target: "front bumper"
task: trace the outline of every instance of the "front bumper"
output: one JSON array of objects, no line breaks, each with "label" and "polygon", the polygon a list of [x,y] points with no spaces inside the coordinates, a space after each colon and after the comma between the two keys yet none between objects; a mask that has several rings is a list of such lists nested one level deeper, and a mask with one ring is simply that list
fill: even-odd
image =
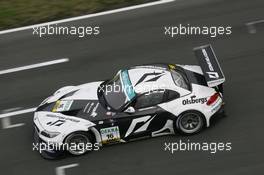
[{"label": "front bumper", "polygon": [[53,148],[53,149],[48,145],[50,144],[42,140],[39,136],[39,129],[35,126],[34,130],[33,139],[34,148],[33,149],[34,151],[38,151],[43,158],[48,159],[53,159],[57,158],[62,155],[64,151],[62,151],[58,148]]},{"label": "front bumper", "polygon": [[61,134],[55,137],[49,138],[51,137],[47,137],[47,135],[45,135],[42,133],[47,131],[42,125],[40,121],[39,120],[38,115],[35,111],[34,117],[34,121],[33,119],[35,129],[37,132],[38,137],[44,142],[46,143],[50,143],[59,144],[63,143],[63,138],[64,140],[63,134]]}]

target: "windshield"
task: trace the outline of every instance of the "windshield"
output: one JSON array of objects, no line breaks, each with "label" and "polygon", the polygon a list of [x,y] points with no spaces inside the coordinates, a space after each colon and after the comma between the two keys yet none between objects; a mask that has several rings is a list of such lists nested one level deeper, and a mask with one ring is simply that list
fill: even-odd
[{"label": "windshield", "polygon": [[176,84],[176,86],[183,88],[188,90],[188,85],[183,77],[180,73],[175,70],[171,70],[171,74],[175,84]]},{"label": "windshield", "polygon": [[120,110],[125,104],[133,99],[136,95],[129,78],[128,71],[126,70],[122,70],[124,71],[119,72],[114,78],[105,84],[104,91],[104,98],[108,106],[114,109],[115,110]]}]

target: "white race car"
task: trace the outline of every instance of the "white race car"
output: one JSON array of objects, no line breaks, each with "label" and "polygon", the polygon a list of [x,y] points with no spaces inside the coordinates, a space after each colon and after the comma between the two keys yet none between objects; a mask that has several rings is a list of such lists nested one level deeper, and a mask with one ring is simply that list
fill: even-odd
[{"label": "white race car", "polygon": [[181,65],[173,64],[156,64],[131,67],[127,69],[120,70],[111,80],[88,83],[77,86],[68,86],[60,89],[41,103],[34,114],[35,136],[36,143],[51,143],[57,146],[50,149],[50,144],[42,153],[45,157],[56,156],[63,144],[72,145],[76,147],[68,147],[67,151],[74,155],[81,155],[88,151],[84,145],[91,144],[96,148],[100,146],[110,144],[130,141],[142,138],[173,134],[177,132],[188,135],[196,133],[205,127],[209,127],[212,116],[220,112],[223,106],[223,85],[225,78],[213,51],[210,45],[194,48],[195,55],[198,59],[200,66]]}]

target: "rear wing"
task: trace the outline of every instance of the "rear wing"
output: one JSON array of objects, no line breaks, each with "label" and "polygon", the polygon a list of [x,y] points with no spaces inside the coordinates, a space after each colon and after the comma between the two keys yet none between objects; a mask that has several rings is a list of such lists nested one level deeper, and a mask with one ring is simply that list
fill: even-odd
[{"label": "rear wing", "polygon": [[211,46],[212,45],[207,45],[203,46],[197,47],[193,49],[196,57],[198,61],[203,73],[207,83],[209,87],[214,87],[224,83],[225,81],[225,77],[220,66],[216,56]]}]

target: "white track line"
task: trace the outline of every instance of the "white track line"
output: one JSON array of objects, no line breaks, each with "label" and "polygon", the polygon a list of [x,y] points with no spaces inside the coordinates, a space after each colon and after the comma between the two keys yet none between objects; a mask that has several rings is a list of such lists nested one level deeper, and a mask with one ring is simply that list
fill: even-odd
[{"label": "white track line", "polygon": [[36,109],[37,108],[28,108],[30,109],[21,110],[8,113],[0,114],[0,119],[3,118],[14,116],[22,114],[34,112]]},{"label": "white track line", "polygon": [[260,20],[253,21],[246,23],[246,25],[252,25],[260,23],[264,23],[264,19]]},{"label": "white track line", "polygon": [[[11,124],[11,120],[10,117],[3,117],[5,118],[1,118],[2,124],[2,128],[4,129],[8,129],[13,128],[20,127],[25,125],[25,123],[23,123]],[[7,113],[19,110],[22,108],[20,107],[15,107],[17,108],[12,108],[1,111],[4,113]]]},{"label": "white track line", "polygon": [[4,70],[0,71],[0,75],[5,74],[21,71],[25,70],[32,69],[40,67],[48,66],[51,65],[58,64],[66,62],[70,61],[69,60],[68,58],[62,58],[64,59],[59,59],[51,61],[39,63],[25,66],[14,68]]},{"label": "white track line", "polygon": [[255,25],[257,24],[264,23],[264,20],[259,20],[255,21],[249,22],[245,24],[247,27],[250,34],[255,34],[257,31]]},{"label": "white track line", "polygon": [[16,108],[12,108],[6,109],[2,111],[3,113],[7,113],[20,110],[21,109],[23,108],[21,107],[14,107]]},{"label": "white track line", "polygon": [[2,128],[4,129],[8,129],[13,128],[20,127],[25,125],[25,123],[23,123],[11,124],[11,120],[10,117],[6,117],[1,119],[2,121]]},{"label": "white track line", "polygon": [[75,164],[71,164],[63,166],[57,167],[55,171],[56,171],[56,175],[66,175],[65,170],[66,169],[72,168],[80,165],[76,163]]},{"label": "white track line", "polygon": [[17,28],[6,30],[0,31],[0,35],[3,34],[9,33],[26,30],[31,29],[37,27],[50,25],[62,23],[74,21],[84,19],[100,16],[117,13],[132,10],[147,7],[157,5],[172,2],[176,0],[161,0],[159,1],[158,1],[142,4],[118,9],[101,12],[87,15],[70,18],[54,21],[44,23],[33,25]]}]

